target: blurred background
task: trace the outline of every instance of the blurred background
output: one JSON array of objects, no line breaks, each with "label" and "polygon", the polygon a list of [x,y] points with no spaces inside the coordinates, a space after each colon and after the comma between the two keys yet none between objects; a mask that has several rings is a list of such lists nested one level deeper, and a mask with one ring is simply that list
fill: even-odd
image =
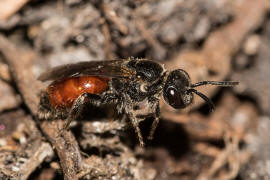
[{"label": "blurred background", "polygon": [[[205,80],[222,81],[227,80],[240,81],[239,85],[232,88],[223,88],[211,86],[201,87],[197,89],[211,98],[217,109],[212,113],[202,99],[196,97],[191,106],[183,110],[174,110],[161,100],[161,120],[153,141],[149,141],[144,148],[139,147],[134,129],[113,124],[98,134],[92,120],[74,122],[72,128],[81,152],[85,154],[84,161],[89,166],[76,175],[81,179],[163,179],[196,179],[200,180],[221,179],[247,180],[252,179],[270,179],[270,70],[270,0],[191,0],[187,1],[181,0],[59,0],[0,0],[0,175],[1,179],[64,179],[58,157],[52,147],[40,133],[31,111],[36,105],[36,101],[31,103],[26,95],[36,95],[47,86],[37,81],[36,77],[47,69],[58,65],[82,61],[120,59],[131,57],[146,58],[162,63],[169,70],[179,68],[186,70],[191,77],[193,83]],[[148,134],[152,119],[150,118],[140,124],[145,138]],[[105,122],[104,127],[112,123],[102,117],[98,122]],[[23,92],[20,82],[30,85]],[[39,84],[39,88],[33,88],[32,84]]]}]

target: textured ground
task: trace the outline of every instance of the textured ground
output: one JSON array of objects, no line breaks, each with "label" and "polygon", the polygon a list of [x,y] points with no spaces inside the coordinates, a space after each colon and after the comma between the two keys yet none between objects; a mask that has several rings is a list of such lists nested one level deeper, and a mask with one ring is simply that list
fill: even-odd
[{"label": "textured ground", "polygon": [[[0,2],[0,179],[140,179],[144,180],[157,179],[196,179],[200,180],[219,179],[223,180],[230,179],[270,179],[270,146],[269,142],[270,114],[270,83],[269,79],[270,55],[270,18],[269,14],[270,2],[266,0],[222,0],[218,1],[208,0],[164,0],[154,1],[138,0],[132,1],[126,0],[104,1],[90,0],[60,0],[56,1],[4,0]],[[103,111],[85,117],[80,121],[73,122],[71,130],[59,136],[57,131],[64,123],[60,118],[52,122],[37,123],[34,119],[39,101],[39,93],[47,85],[36,80],[37,76],[48,68],[72,62],[95,60],[127,58],[131,56],[151,59],[165,64],[167,69],[183,68],[189,73],[193,82],[205,80],[232,80],[241,82],[239,86],[232,88],[221,88],[210,86],[200,87],[199,90],[211,98],[216,106],[216,110],[211,114],[201,98],[195,98],[195,102],[184,110],[176,111],[161,101],[161,120],[153,141],[147,143],[145,148],[139,147],[134,130],[125,124],[102,117]],[[151,122],[151,118],[144,121],[141,126],[144,136],[148,133]]]}]

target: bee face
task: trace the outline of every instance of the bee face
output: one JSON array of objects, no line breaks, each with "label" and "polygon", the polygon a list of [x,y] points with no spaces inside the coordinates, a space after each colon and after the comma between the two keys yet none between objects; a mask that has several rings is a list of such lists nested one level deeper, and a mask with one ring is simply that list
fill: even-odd
[{"label": "bee face", "polygon": [[189,90],[191,86],[191,81],[189,76],[186,71],[185,71],[181,69],[176,69],[178,70],[171,71],[168,76],[166,80],[165,84],[163,88],[163,97],[166,102],[171,106],[176,109],[179,109],[187,107],[192,101],[193,99],[193,94]]}]

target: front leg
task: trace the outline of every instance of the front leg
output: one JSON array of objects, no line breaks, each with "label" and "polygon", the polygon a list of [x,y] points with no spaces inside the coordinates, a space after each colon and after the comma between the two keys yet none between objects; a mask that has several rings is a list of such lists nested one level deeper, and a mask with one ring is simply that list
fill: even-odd
[{"label": "front leg", "polygon": [[77,119],[80,115],[83,109],[84,105],[87,102],[92,104],[90,105],[96,106],[100,106],[101,102],[101,97],[97,95],[93,94],[85,93],[83,93],[75,100],[70,110],[68,115],[67,120],[64,126],[64,129],[68,129],[70,124],[72,120]]},{"label": "front leg", "polygon": [[142,107],[141,109],[137,109],[134,113],[136,118],[139,119],[144,119],[150,117],[154,117],[154,119],[151,128],[148,138],[150,140],[154,139],[153,138],[154,133],[158,125],[160,117],[160,108],[158,99],[153,99],[153,100],[148,102],[148,106],[146,107]]},{"label": "front leg", "polygon": [[[128,112],[129,117],[136,132],[141,146],[144,146],[143,138],[139,127],[139,122],[144,119],[148,117],[153,116],[154,118],[154,120],[152,124],[150,133],[148,137],[149,140],[153,139],[153,136],[157,126],[158,126],[160,114],[159,102],[158,99],[154,99],[148,102],[143,102],[142,104],[146,104],[145,103],[148,105],[145,107],[141,106],[140,108],[135,110],[135,109],[133,106],[129,108],[126,108],[126,112]],[[128,107],[127,104],[124,106]]]},{"label": "front leg", "polygon": [[150,140],[154,139],[153,138],[153,136],[158,125],[160,117],[160,110],[159,103],[157,103],[155,109],[154,118],[151,128],[148,138]]},{"label": "front leg", "polygon": [[131,111],[128,115],[133,126],[137,134],[139,141],[141,147],[145,146],[144,145],[143,137],[142,136],[139,125],[139,121]]},{"label": "front leg", "polygon": [[[145,115],[145,117],[139,115],[137,116],[134,115],[134,113],[130,112],[128,115],[135,130],[137,134],[139,140],[140,146],[144,147],[144,143],[143,139],[139,126],[140,121],[146,117],[147,117],[151,114]],[[159,122],[160,112],[159,104],[158,103],[155,107],[154,118],[151,128],[151,129],[150,133],[148,137],[149,140],[152,140],[153,138],[154,133],[157,127]]]}]

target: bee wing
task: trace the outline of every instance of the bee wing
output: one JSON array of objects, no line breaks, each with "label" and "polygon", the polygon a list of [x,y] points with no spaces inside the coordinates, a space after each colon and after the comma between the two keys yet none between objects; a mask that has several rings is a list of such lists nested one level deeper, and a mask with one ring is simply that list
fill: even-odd
[{"label": "bee wing", "polygon": [[129,78],[132,74],[133,76],[135,72],[130,69],[126,67],[127,60],[109,60],[107,61],[98,61],[80,62],[72,64],[68,64],[55,67],[45,72],[38,77],[38,80],[44,81],[51,80],[58,80],[63,79],[69,77],[73,77],[89,75],[97,76],[112,77]]}]

